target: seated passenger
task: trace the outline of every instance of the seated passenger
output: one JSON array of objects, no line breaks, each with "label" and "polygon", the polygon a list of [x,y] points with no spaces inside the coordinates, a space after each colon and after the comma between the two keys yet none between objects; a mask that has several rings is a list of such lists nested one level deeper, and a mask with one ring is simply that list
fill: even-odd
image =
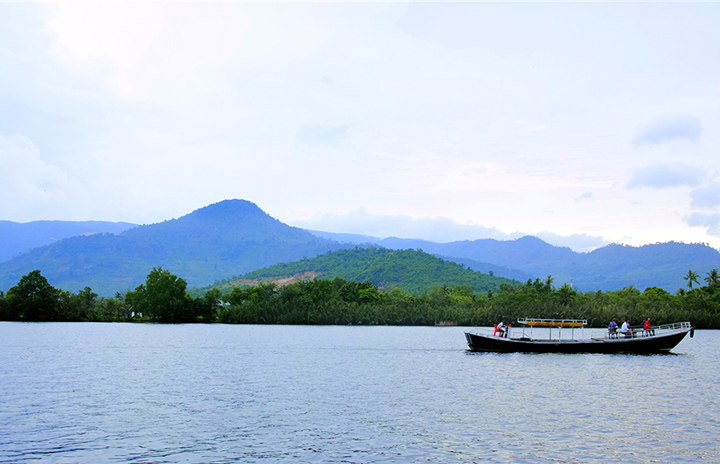
[{"label": "seated passenger", "polygon": [[623,323],[621,327],[620,332],[624,334],[625,337],[632,337],[632,330],[630,327],[629,319],[626,319],[624,323]]},{"label": "seated passenger", "polygon": [[618,326],[615,318],[613,318],[608,327],[608,333],[609,337],[613,338],[617,338],[617,334]]}]

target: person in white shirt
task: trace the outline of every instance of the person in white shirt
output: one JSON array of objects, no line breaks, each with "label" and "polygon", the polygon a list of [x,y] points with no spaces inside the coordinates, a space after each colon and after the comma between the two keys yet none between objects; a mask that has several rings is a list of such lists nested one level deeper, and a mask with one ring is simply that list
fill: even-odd
[{"label": "person in white shirt", "polygon": [[626,319],[623,323],[621,327],[620,332],[624,334],[626,338],[627,337],[631,337],[632,335],[632,331],[630,327],[630,324],[628,319]]}]

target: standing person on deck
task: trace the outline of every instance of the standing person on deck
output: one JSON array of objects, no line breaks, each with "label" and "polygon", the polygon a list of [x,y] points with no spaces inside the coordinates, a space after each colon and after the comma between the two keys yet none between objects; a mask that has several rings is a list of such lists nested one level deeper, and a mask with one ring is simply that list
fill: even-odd
[{"label": "standing person on deck", "polygon": [[650,322],[650,318],[647,318],[645,322],[644,323],[643,330],[644,328],[644,335],[654,335],[654,331]]}]

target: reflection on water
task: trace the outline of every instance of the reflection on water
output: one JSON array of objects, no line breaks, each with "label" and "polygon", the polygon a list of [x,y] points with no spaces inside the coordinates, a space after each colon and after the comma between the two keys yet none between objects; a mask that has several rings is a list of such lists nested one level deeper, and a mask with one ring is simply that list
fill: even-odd
[{"label": "reflection on water", "polygon": [[0,462],[234,462],[463,463],[488,462],[675,462],[720,461],[720,408],[717,391],[719,331],[699,331],[676,348],[677,356],[522,354],[484,354],[467,352],[462,328],[347,327],[109,324],[0,324]]}]

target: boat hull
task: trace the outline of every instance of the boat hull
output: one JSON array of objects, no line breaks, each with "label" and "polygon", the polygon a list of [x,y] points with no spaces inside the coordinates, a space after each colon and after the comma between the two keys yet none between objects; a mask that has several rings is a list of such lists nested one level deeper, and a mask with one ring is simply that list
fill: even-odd
[{"label": "boat hull", "polygon": [[680,343],[691,329],[672,333],[638,338],[607,338],[576,340],[537,340],[504,338],[493,336],[469,333],[465,333],[470,351],[481,352],[516,352],[539,353],[636,353],[640,354],[655,353],[667,353]]}]

